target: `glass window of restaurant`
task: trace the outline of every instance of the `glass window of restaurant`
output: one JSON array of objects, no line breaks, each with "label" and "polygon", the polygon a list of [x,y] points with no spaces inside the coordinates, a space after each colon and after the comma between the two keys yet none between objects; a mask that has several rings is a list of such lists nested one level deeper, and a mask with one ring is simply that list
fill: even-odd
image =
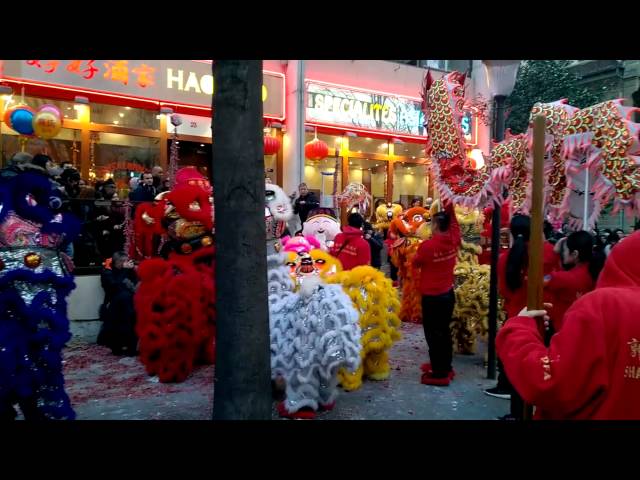
[{"label": "glass window of restaurant", "polygon": [[[117,186],[117,194],[120,199],[126,199],[129,192],[129,182],[131,178],[162,163],[160,147],[162,138],[160,128],[162,121],[158,111],[122,106],[107,105],[96,103],[85,105],[43,97],[25,96],[23,102],[35,110],[46,104],[53,104],[59,108],[63,117],[63,127],[56,137],[47,140],[20,136],[3,122],[1,128],[1,159],[5,166],[13,155],[22,150],[34,155],[40,153],[47,154],[60,166],[71,165],[80,172],[86,185],[71,206],[73,212],[82,211],[80,217],[86,221],[83,225],[82,235],[74,243],[74,259],[78,274],[94,273],[98,271],[103,260],[112,253],[100,247],[105,243],[98,233],[92,231],[92,223],[88,221],[99,210],[110,215],[114,212],[121,216],[122,204],[109,206],[102,200],[95,201],[97,182],[113,179]],[[16,94],[2,97],[3,105],[5,109],[21,102],[22,98]]]},{"label": "glass window of restaurant", "polygon": [[[326,175],[324,189],[322,185],[322,172],[333,173],[336,166],[335,148],[339,146],[338,169],[338,193],[349,182],[363,183],[373,198],[372,207],[368,215],[373,213],[373,207],[377,200],[399,201],[408,207],[413,199],[417,198],[424,202],[432,190],[429,184],[428,161],[425,157],[425,142],[397,139],[392,137],[386,138],[376,138],[364,136],[336,135],[318,133],[318,138],[329,145],[329,155],[325,159],[317,161],[305,159],[305,183],[319,195],[323,192],[328,195],[333,191],[333,175]],[[313,132],[306,132],[306,142],[312,141],[315,136]],[[389,162],[392,166],[391,171],[393,177],[389,178]],[[348,162],[345,168],[343,162]]]},{"label": "glass window of restaurant", "polygon": [[[333,194],[334,186],[334,177],[337,182],[336,190],[339,194],[342,189],[342,157],[335,157],[336,149],[341,145],[342,137],[337,135],[332,135],[318,134],[318,139],[324,141],[329,147],[329,154],[326,158],[319,160],[314,160],[305,158],[304,175],[304,181],[307,185],[310,191],[313,191],[322,204],[323,196],[329,196]],[[307,132],[305,138],[307,143],[314,139],[314,133]]]},{"label": "glass window of restaurant", "polygon": [[425,164],[420,164],[400,161],[394,163],[393,174],[393,189],[394,201],[402,204],[405,209],[411,206],[412,200],[419,199],[423,205],[426,199],[430,195],[431,187],[429,179],[429,167]]},{"label": "glass window of restaurant", "polygon": [[[2,121],[1,133],[2,137],[0,158],[3,165],[7,165],[14,154],[22,150],[33,155],[40,154],[48,154],[58,165],[70,164],[79,169],[80,165],[81,131],[77,129],[71,128],[62,128],[56,137],[47,140],[34,137],[22,137]],[[52,104],[59,108],[64,118],[75,121],[77,112],[74,108],[74,103],[24,96],[24,103],[35,110],[46,104]],[[9,95],[2,98],[4,109],[11,107],[23,102],[21,97],[14,95]]]},{"label": "glass window of restaurant", "polygon": [[154,165],[160,165],[160,139],[156,138],[104,132],[98,132],[92,131],[90,139],[94,144],[93,148],[94,156],[89,173],[90,179],[102,181],[111,178],[115,181],[118,194],[120,198],[124,198],[128,195],[130,179],[135,176],[139,176],[145,171],[149,171]]}]

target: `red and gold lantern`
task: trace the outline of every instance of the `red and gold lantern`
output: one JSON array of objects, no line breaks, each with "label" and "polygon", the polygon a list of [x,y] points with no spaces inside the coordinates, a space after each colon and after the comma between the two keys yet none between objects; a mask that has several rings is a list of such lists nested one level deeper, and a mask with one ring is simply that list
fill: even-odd
[{"label": "red and gold lantern", "polygon": [[269,135],[264,135],[264,155],[271,155],[275,154],[279,151],[281,144],[280,139],[276,137]]},{"label": "red and gold lantern", "polygon": [[305,156],[312,160],[320,160],[328,156],[329,150],[328,145],[323,141],[316,138],[305,145]]}]

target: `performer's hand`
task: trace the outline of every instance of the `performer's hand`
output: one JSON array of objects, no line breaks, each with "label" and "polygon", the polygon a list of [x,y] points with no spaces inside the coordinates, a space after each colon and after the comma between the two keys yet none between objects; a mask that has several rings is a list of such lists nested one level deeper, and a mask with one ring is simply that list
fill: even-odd
[{"label": "performer's hand", "polygon": [[553,305],[550,303],[544,303],[545,310],[528,310],[525,306],[518,315],[533,318],[543,317],[543,319],[545,330],[549,330],[549,323],[550,319],[548,315],[548,309],[552,308]]}]

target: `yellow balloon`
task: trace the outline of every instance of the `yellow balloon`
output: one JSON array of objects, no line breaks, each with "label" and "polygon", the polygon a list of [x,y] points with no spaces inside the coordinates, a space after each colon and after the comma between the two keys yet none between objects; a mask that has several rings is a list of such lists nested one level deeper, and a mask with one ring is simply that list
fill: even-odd
[{"label": "yellow balloon", "polygon": [[60,117],[48,109],[44,111],[40,111],[35,114],[33,120],[33,127],[35,135],[43,139],[51,139],[58,135],[61,129],[62,125]]}]

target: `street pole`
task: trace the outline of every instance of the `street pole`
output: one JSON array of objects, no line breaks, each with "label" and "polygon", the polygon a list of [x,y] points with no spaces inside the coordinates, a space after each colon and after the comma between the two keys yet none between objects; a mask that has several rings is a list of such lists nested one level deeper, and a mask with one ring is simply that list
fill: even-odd
[{"label": "street pole", "polygon": [[[488,370],[487,375],[488,379],[496,379],[496,354],[495,341],[497,333],[498,293],[498,278],[497,269],[500,247],[500,238],[501,208],[498,200],[494,200],[494,206],[492,218],[491,264],[490,275],[489,320],[488,345]],[[494,137],[497,142],[504,140],[505,124],[504,112],[506,96],[498,95],[494,97],[495,105],[494,128]],[[502,192],[497,192],[498,195],[502,195]]]}]

